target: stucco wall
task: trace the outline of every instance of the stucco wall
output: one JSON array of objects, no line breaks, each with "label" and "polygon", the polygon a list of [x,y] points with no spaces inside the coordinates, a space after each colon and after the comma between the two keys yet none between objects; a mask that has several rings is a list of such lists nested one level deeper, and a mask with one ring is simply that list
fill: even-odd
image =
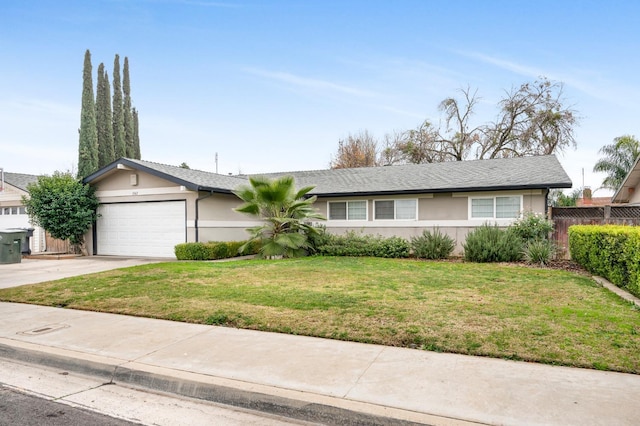
[{"label": "stucco wall", "polygon": [[[473,197],[508,196],[517,195],[522,197],[522,210],[544,213],[546,200],[544,191],[536,190],[528,191],[508,191],[492,192],[428,194],[399,197],[369,197],[333,198],[319,199],[316,205],[321,213],[327,216],[328,202],[337,201],[368,200],[368,217],[366,221],[329,220],[322,222],[326,227],[327,231],[336,234],[343,234],[350,231],[361,232],[367,234],[387,236],[398,236],[408,239],[419,235],[425,230],[432,230],[436,227],[442,232],[453,238],[456,242],[455,254],[460,254],[467,234],[476,227],[486,222],[498,224],[507,227],[515,219],[501,219],[497,220],[469,219],[469,199]],[[412,199],[418,199],[418,215],[416,220],[374,220],[374,200],[391,199]]]},{"label": "stucco wall", "polygon": [[139,170],[125,170],[117,169],[112,172],[93,185],[97,191],[130,189],[135,191],[135,188],[143,189],[154,188],[160,188],[170,186],[176,186],[176,184],[150,174],[138,171]]}]

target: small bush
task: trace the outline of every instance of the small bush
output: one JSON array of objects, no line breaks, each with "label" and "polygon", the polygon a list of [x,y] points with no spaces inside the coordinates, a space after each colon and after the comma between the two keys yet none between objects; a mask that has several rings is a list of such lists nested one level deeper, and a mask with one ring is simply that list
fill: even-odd
[{"label": "small bush", "polygon": [[409,256],[410,250],[410,246],[408,241],[400,237],[396,237],[382,238],[382,237],[377,240],[377,246],[375,250],[375,257],[398,258],[405,258]]},{"label": "small bush", "polygon": [[212,260],[228,258],[249,254],[256,254],[259,250],[259,244],[255,243],[249,244],[242,254],[238,251],[246,242],[230,241],[232,242],[210,242],[204,243],[200,242],[184,243],[176,245],[174,249],[177,260]]},{"label": "small bush", "polygon": [[210,254],[210,248],[206,244],[202,243],[183,243],[175,246],[174,250],[177,260],[209,260],[211,255]]},{"label": "small bush", "polygon": [[544,215],[529,211],[524,213],[522,218],[513,223],[510,227],[516,235],[518,235],[525,243],[537,240],[545,240],[549,238],[549,234],[553,231],[554,225],[552,221],[547,219]]},{"label": "small bush", "polygon": [[360,257],[364,256],[394,258],[405,258],[409,256],[410,247],[408,241],[399,237],[393,237],[385,238],[381,236],[376,236],[349,231],[344,235],[336,235],[325,233],[314,241],[314,250],[316,254],[330,256],[345,256]]},{"label": "small bush", "polygon": [[445,259],[449,257],[455,248],[455,240],[445,234],[441,233],[438,228],[434,228],[433,232],[424,229],[422,236],[412,237],[410,243],[413,255],[418,258],[431,259]]},{"label": "small bush", "polygon": [[540,240],[533,240],[526,244],[523,254],[524,254],[524,259],[527,263],[534,264],[538,264],[542,266],[547,265],[555,257],[556,249],[554,243],[548,240],[538,239]]},{"label": "small bush", "polygon": [[464,245],[463,243],[465,260],[475,262],[507,262],[518,261],[522,259],[523,245],[521,238],[514,232],[510,229],[504,230],[497,227],[485,224],[468,233]]}]

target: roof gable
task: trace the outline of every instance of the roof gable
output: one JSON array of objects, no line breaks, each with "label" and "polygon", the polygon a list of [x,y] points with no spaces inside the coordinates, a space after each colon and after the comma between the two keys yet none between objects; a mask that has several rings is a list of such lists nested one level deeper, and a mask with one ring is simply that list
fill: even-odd
[{"label": "roof gable", "polygon": [[167,180],[195,191],[199,190],[226,193],[230,193],[236,189],[241,185],[247,183],[247,179],[242,177],[222,175],[210,172],[189,169],[141,160],[122,158],[116,161],[85,178],[82,182],[89,183],[96,182],[107,176],[116,170],[127,169],[136,169]]},{"label": "roof gable", "polygon": [[9,184],[23,191],[27,192],[27,186],[32,183],[36,183],[39,176],[26,174],[16,173],[4,172],[4,179],[5,183]]},{"label": "roof gable", "polygon": [[636,160],[633,166],[625,178],[620,186],[615,193],[612,198],[612,203],[628,203],[633,193],[640,185],[640,155]]}]

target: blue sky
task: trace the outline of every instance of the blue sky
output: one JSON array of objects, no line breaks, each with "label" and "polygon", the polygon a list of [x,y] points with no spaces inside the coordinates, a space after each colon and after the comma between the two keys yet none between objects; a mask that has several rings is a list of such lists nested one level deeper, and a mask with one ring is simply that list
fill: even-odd
[{"label": "blue sky", "polygon": [[17,0],[0,2],[0,166],[7,171],[37,174],[76,168],[84,50],[91,50],[94,72],[103,61],[111,78],[115,53],[130,58],[132,99],[140,114],[142,159],[170,164],[188,163],[192,168],[215,171],[214,155],[218,152],[220,173],[249,173],[327,168],[341,138],[365,129],[380,138],[391,131],[413,129],[425,119],[439,121],[438,102],[466,87],[477,89],[482,100],[473,121],[480,124],[495,119],[497,102],[507,90],[542,76],[565,83],[565,100],[583,117],[575,133],[579,148],[558,155],[576,187],[582,186],[582,169],[586,186],[598,188],[604,175],[591,173],[599,147],[626,133],[640,136],[640,58],[640,1],[407,1],[114,0]]}]

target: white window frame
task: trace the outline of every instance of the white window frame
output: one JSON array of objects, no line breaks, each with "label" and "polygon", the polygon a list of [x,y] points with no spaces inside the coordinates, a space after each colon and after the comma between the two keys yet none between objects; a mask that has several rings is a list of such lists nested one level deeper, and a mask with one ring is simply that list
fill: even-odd
[{"label": "white window frame", "polygon": [[[405,221],[416,221],[418,217],[418,199],[380,199],[374,200],[374,206],[373,210],[374,220],[388,221],[392,220]],[[415,201],[415,206],[414,217],[407,219],[397,219],[397,201]],[[388,202],[391,201],[394,203],[393,208],[394,217],[392,218],[378,219],[376,216],[376,202]]]},{"label": "white window frame", "polygon": [[[368,221],[368,200],[337,200],[333,201],[327,201],[327,221]],[[365,203],[365,219],[359,218],[349,218],[349,203]],[[330,204],[345,203],[346,211],[346,219],[333,219],[330,217],[331,209]]]},{"label": "white window frame", "polygon": [[[486,220],[511,221],[516,219],[521,218],[522,214],[523,206],[523,195],[511,194],[503,194],[505,195],[482,196],[469,197],[468,208],[468,218],[471,220]],[[498,198],[519,198],[519,208],[516,216],[507,218],[500,218],[496,217],[496,207]],[[479,199],[491,199],[493,203],[493,209],[491,217],[473,217],[473,200],[477,200]]]}]

